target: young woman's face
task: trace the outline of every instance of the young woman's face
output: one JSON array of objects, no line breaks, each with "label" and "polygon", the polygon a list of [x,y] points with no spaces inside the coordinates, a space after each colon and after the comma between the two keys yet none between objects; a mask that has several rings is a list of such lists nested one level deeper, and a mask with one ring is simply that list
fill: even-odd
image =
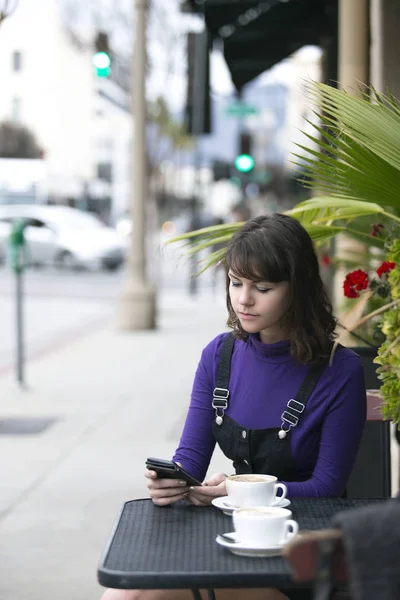
[{"label": "young woman's face", "polygon": [[230,281],[229,291],[231,303],[243,329],[249,333],[259,333],[261,340],[265,343],[272,343],[286,339],[287,335],[280,323],[287,310],[289,301],[289,283],[285,281],[276,283],[254,281],[237,276],[230,270],[228,274]]}]

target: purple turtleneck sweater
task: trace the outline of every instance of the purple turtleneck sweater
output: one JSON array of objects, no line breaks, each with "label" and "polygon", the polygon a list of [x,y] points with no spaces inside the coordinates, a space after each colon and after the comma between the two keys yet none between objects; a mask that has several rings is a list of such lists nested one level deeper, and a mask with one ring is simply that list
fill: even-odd
[{"label": "purple turtleneck sweater", "polygon": [[[291,438],[292,454],[299,472],[312,474],[305,482],[285,482],[288,488],[288,497],[336,497],[343,494],[356,457],[366,417],[366,395],[362,363],[358,355],[346,348],[338,348],[331,367],[327,366],[309,400],[297,426],[292,429]],[[257,334],[250,334],[248,341],[236,340],[233,353],[229,388],[230,392],[229,405],[226,414],[240,425],[249,429],[263,429],[281,426],[281,416],[289,399],[294,397],[309,368],[295,361],[290,354],[288,341],[271,344],[262,343]],[[204,349],[196,372],[188,414],[179,445],[173,459],[181,463],[184,469],[200,480],[204,479],[215,445],[212,429],[215,412],[212,406],[213,390],[215,386],[217,364],[224,333],[216,337]]]}]

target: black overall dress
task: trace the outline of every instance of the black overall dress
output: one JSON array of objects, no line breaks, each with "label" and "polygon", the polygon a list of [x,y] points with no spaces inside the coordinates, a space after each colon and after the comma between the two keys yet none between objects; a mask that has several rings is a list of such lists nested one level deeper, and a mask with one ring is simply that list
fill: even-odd
[{"label": "black overall dress", "polygon": [[[231,332],[224,339],[221,349],[217,369],[216,386],[213,393],[212,405],[215,410],[216,416],[212,426],[212,431],[216,441],[225,455],[232,460],[236,474],[248,474],[253,473],[274,475],[281,481],[300,481],[304,480],[297,471],[291,449],[291,429],[297,425],[304,411],[305,406],[326,366],[328,361],[324,361],[311,366],[297,393],[293,399],[289,399],[285,410],[282,414],[282,426],[258,430],[251,430],[241,426],[223,412],[228,408],[229,398],[229,384],[231,361],[235,339]],[[313,589],[308,587],[302,589],[280,590],[292,600],[311,600],[313,596]]]},{"label": "black overall dress", "polygon": [[233,334],[229,333],[225,338],[221,348],[217,371],[216,386],[214,390],[212,405],[217,415],[212,426],[213,436],[223,452],[232,461],[236,474],[246,474],[253,473],[274,475],[281,481],[300,481],[304,480],[297,470],[291,449],[291,431],[297,424],[301,418],[307,402],[327,364],[327,360],[311,366],[296,395],[292,399],[288,398],[288,402],[285,410],[282,414],[282,426],[258,430],[250,430],[238,424],[223,412],[228,408],[229,398],[229,383],[231,359],[235,340]]}]

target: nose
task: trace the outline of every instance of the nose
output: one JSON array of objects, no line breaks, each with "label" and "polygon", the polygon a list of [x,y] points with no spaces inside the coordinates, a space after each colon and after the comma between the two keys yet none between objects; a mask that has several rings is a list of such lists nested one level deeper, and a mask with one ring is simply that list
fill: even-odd
[{"label": "nose", "polygon": [[242,285],[239,298],[239,303],[243,306],[250,306],[254,304],[254,300],[252,294],[252,292],[250,288],[244,285]]}]

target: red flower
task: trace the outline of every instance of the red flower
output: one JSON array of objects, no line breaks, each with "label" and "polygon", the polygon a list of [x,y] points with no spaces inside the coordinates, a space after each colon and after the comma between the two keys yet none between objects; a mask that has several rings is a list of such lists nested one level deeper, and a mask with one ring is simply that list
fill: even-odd
[{"label": "red flower", "polygon": [[376,271],[377,275],[381,278],[384,273],[388,273],[389,272],[396,267],[396,262],[384,261]]},{"label": "red flower", "polygon": [[360,296],[359,292],[367,288],[369,283],[368,276],[366,272],[359,269],[346,275],[344,283],[343,282],[344,295],[349,298],[356,298]]},{"label": "red flower", "polygon": [[344,292],[345,297],[352,298],[356,298],[360,296],[359,292],[355,290],[351,284],[347,281],[346,280],[343,284]]},{"label": "red flower", "polygon": [[325,253],[321,257],[321,261],[323,265],[329,267],[331,264],[331,259],[330,255]]}]

